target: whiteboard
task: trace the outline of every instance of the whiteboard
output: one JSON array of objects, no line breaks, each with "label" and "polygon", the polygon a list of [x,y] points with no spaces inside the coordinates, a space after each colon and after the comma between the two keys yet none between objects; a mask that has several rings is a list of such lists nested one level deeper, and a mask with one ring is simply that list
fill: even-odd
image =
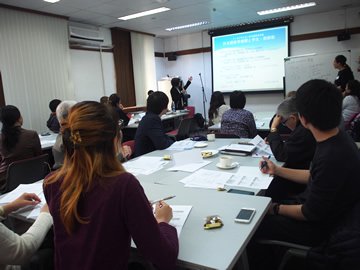
[{"label": "whiteboard", "polygon": [[351,60],[350,50],[345,51],[335,52],[330,53],[320,54],[312,54],[300,56],[296,56],[290,57],[284,59],[285,67],[285,84],[286,94],[291,91],[295,91],[304,83],[311,79],[323,79],[332,82],[334,82],[337,76],[338,70],[333,67],[333,63],[334,59],[337,55],[343,55],[347,58],[347,62],[350,66]]}]

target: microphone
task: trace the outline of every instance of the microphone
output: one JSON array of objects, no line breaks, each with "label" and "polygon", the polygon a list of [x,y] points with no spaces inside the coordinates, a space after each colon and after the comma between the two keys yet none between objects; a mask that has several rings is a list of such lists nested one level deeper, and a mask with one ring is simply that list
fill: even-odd
[{"label": "microphone", "polygon": [[201,73],[199,73],[200,78],[201,77]]}]

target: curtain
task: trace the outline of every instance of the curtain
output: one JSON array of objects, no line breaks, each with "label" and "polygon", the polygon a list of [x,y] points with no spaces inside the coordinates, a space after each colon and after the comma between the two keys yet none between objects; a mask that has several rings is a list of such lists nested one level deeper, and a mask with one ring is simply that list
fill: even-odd
[{"label": "curtain", "polygon": [[156,83],[156,70],[154,52],[154,37],[149,35],[131,32],[131,42],[132,52],[137,52],[132,54],[133,62],[133,69],[135,86],[136,104],[138,106],[146,106],[147,92],[149,90],[157,90]]},{"label": "curtain", "polygon": [[74,99],[74,91],[70,76],[70,53],[68,41],[68,23],[66,19],[59,18],[35,14],[3,8],[0,8],[0,68],[2,75],[5,99],[7,105],[16,105],[21,112],[24,120],[24,128],[36,130],[40,132],[47,130],[46,123],[50,113],[48,106],[50,100],[57,98],[61,100],[68,99]]}]

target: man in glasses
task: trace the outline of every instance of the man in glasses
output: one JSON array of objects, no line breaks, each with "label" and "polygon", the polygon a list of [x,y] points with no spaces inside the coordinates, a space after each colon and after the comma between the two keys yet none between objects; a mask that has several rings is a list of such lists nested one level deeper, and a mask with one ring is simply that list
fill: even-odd
[{"label": "man in glasses", "polygon": [[[296,100],[294,96],[286,99],[278,106],[276,115],[273,120],[267,140],[270,146],[276,160],[285,162],[283,167],[295,169],[309,169],[310,163],[314,155],[316,146],[316,142],[311,132],[302,126],[300,122],[296,105]],[[305,190],[306,185],[293,182],[276,175],[266,192],[266,196],[271,197],[273,201],[278,202],[285,198],[288,198],[296,195]],[[278,129],[281,125],[285,126],[292,131],[287,137],[285,142]]]}]

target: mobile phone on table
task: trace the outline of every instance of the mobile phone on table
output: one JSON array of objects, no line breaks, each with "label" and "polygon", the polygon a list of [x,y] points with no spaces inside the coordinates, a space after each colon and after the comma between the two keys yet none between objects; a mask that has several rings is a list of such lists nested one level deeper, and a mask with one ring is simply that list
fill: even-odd
[{"label": "mobile phone on table", "polygon": [[252,219],[255,214],[256,210],[253,208],[241,208],[241,209],[235,219],[235,222],[246,223],[250,223]]}]

